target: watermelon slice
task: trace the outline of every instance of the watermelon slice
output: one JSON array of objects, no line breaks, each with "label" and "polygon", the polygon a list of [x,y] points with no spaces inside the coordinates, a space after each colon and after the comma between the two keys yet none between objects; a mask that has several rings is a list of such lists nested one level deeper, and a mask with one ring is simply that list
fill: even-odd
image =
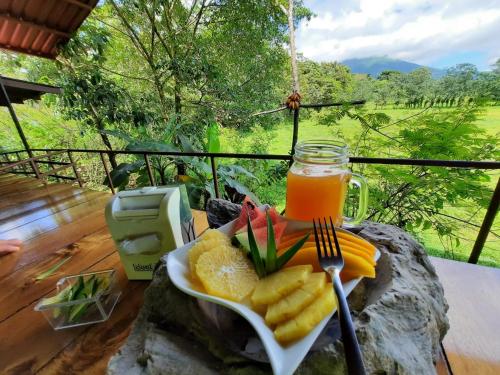
[{"label": "watermelon slice", "polygon": [[248,252],[250,252],[250,248],[248,240],[247,220],[249,215],[251,224],[254,234],[262,259],[266,259],[267,249],[267,221],[266,210],[270,217],[273,224],[276,246],[280,246],[278,245],[287,225],[287,221],[283,217],[279,215],[275,208],[269,208],[265,210],[258,208],[247,196],[243,203],[242,211],[239,217],[235,223],[235,233],[234,237],[237,243]]},{"label": "watermelon slice", "polygon": [[265,212],[257,207],[257,206],[247,195],[242,204],[242,209],[240,215],[236,221],[234,225],[234,231],[237,232],[241,230],[242,228],[246,228],[247,224],[247,219],[249,216],[251,222],[258,217],[262,217],[264,222],[266,219]]},{"label": "watermelon slice", "polygon": [[[256,229],[253,226],[253,221],[252,226],[253,231],[259,251],[262,259],[266,259],[267,253],[267,226],[262,226]],[[241,246],[245,249],[247,253],[250,252],[250,248],[248,238],[248,234],[246,226],[242,230],[236,233],[234,237]],[[273,227],[275,236],[276,246],[279,246],[279,242],[287,226],[287,222],[283,219],[282,220],[273,224]]]}]

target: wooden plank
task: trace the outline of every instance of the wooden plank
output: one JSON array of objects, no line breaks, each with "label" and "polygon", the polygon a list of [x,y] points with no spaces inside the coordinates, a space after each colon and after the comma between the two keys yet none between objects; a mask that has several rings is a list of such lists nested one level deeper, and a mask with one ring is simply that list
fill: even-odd
[{"label": "wooden plank", "polygon": [[443,344],[453,375],[471,374],[492,375],[500,374],[500,325],[498,321],[500,316],[500,269],[493,268],[436,258],[431,258],[444,288],[446,298],[449,304],[448,317],[450,321],[450,329],[444,339]]},{"label": "wooden plank", "polygon": [[[54,331],[50,325],[40,313],[32,310],[37,302],[33,302],[8,319],[0,323],[0,338],[8,337],[10,340],[2,340],[0,347],[0,361],[2,365],[4,374],[34,373],[46,364],[80,335],[86,331],[89,327],[79,327],[57,331]],[[116,314],[116,318],[109,323],[97,325],[95,329],[104,331],[105,327],[112,332],[113,324],[119,322],[123,315],[128,315],[129,304],[120,302],[132,299],[136,290],[131,286],[135,283],[128,281],[122,267],[117,253],[113,253],[95,265],[84,271],[93,271],[116,268],[120,287],[123,292],[118,306],[112,316]],[[95,349],[97,353],[102,353],[103,347],[99,346]]]},{"label": "wooden plank", "polygon": [[[52,290],[58,279],[64,275],[79,274],[82,270],[99,262],[116,251],[114,243],[107,229],[107,227],[84,238],[68,248],[61,249],[55,253],[49,254],[43,259],[27,267],[22,268],[5,277],[1,282],[2,288],[0,288],[0,322],[8,318],[19,310],[33,303]],[[36,277],[69,255],[71,258],[59,268],[57,272],[43,280],[36,281]]]},{"label": "wooden plank", "polygon": [[[19,177],[23,175],[19,175],[11,173],[0,173],[0,184],[4,181],[8,181],[10,179],[15,177]],[[29,177],[23,176],[26,178],[31,178]]]},{"label": "wooden plank", "polygon": [[39,188],[44,186],[44,182],[41,180],[26,180],[22,179],[24,180],[17,181],[10,184],[7,184],[0,187],[0,196],[4,197],[11,194],[21,193],[27,190],[31,190]]},{"label": "wooden plank", "polygon": [[81,219],[86,217],[97,211],[102,215],[103,208],[108,199],[108,196],[100,196],[83,204],[77,205],[45,217],[30,222],[25,225],[8,230],[0,233],[0,239],[5,239],[14,238],[26,241],[58,228],[63,225],[70,223],[77,219],[81,220]]},{"label": "wooden plank", "polygon": [[[127,317],[117,324],[115,321],[122,313],[118,311],[114,312],[109,323],[113,328],[113,334],[108,333],[108,327],[103,327],[98,330],[98,326],[84,333],[69,345],[40,370],[40,374],[68,373],[102,374],[106,372],[107,364],[112,355],[122,346],[130,331],[133,322],[142,304],[142,295],[143,291],[150,282],[141,282],[140,287],[127,298]],[[208,228],[208,224],[205,212],[201,211],[192,210],[195,221],[195,231],[198,236]],[[118,306],[119,311],[122,306]]]},{"label": "wooden plank", "polygon": [[33,201],[39,199],[47,198],[49,196],[55,197],[58,194],[64,191],[72,190],[74,189],[71,185],[65,184],[52,184],[39,189],[31,191],[25,192],[21,192],[23,193],[7,197],[1,197],[0,202],[0,209],[4,210],[3,209],[7,207],[11,207],[17,205],[21,203]]},{"label": "wooden plank", "polygon": [[47,217],[66,210],[75,206],[88,203],[100,197],[108,197],[108,194],[92,191],[87,191],[78,195],[69,197],[68,199],[47,205],[38,209],[32,210],[28,213],[24,212],[20,215],[13,216],[0,222],[0,233],[2,233]]},{"label": "wooden plank", "polygon": [[5,221],[28,213],[31,211],[46,207],[51,205],[55,205],[60,203],[74,198],[78,198],[82,194],[88,193],[82,189],[66,189],[59,193],[52,195],[50,195],[37,199],[31,201],[23,202],[13,205],[7,206],[1,209],[0,214],[0,221]]},{"label": "wooden plank", "polygon": [[56,229],[38,236],[31,240],[24,243],[21,251],[0,258],[0,281],[5,277],[16,270],[38,261],[44,258],[49,254],[64,247],[68,246],[76,242],[82,238],[105,227],[105,221],[103,213],[104,209],[98,209],[87,216],[76,218],[71,222],[61,225]]},{"label": "wooden plank", "polygon": [[[44,185],[41,181],[40,184],[31,186],[25,187],[21,190],[16,190],[4,193],[2,193],[2,200],[9,200],[18,196],[22,195],[26,193],[31,194],[36,194],[37,191],[46,189],[46,188],[51,185]],[[55,184],[50,184],[53,185]]]},{"label": "wooden plank", "polygon": [[25,180],[36,180],[35,178],[29,177],[19,174],[12,174],[6,178],[0,179],[0,187],[1,187],[13,184],[14,183]]},{"label": "wooden plank", "polygon": [[205,211],[195,210],[191,210],[194,219],[195,229],[196,236],[198,236],[202,233],[207,229],[208,229],[208,223],[207,216]]}]

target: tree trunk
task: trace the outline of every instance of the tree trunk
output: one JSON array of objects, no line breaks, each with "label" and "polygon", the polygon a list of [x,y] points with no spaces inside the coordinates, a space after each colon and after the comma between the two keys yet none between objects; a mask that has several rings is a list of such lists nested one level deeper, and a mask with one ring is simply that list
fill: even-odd
[{"label": "tree trunk", "polygon": [[293,20],[294,12],[293,0],[289,0],[289,4],[287,13],[288,17],[289,34],[290,42],[291,65],[292,69],[292,86],[294,92],[299,92],[300,88],[299,83],[298,71],[297,62],[297,57],[295,43],[295,37],[294,24]]},{"label": "tree trunk", "polygon": [[[176,118],[175,117],[176,124],[181,124],[182,107],[181,98],[180,86],[177,78],[174,74],[174,111]],[[186,175],[186,166],[184,162],[180,161],[177,164],[177,175]],[[177,142],[180,147],[181,142],[177,141]]]},{"label": "tree trunk", "polygon": [[[110,141],[108,137],[105,133],[100,132],[101,137],[103,142],[106,147],[107,148],[112,151],[112,147]],[[108,153],[109,157],[110,163],[113,169],[117,167],[116,157],[114,153]]]}]

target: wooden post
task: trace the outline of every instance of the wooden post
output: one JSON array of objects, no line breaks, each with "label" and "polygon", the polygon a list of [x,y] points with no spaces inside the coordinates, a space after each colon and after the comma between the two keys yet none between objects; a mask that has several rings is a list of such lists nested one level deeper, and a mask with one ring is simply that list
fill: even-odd
[{"label": "wooden post", "polygon": [[82,182],[76,165],[73,159],[71,151],[68,150],[68,155],[70,162],[72,166],[73,171],[80,187],[83,187],[83,183]]}]

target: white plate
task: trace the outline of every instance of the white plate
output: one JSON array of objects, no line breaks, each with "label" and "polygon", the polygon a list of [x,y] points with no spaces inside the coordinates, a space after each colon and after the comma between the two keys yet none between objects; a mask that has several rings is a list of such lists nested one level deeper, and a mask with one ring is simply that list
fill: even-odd
[{"label": "white plate", "polygon": [[[189,276],[189,271],[188,252],[195,242],[191,242],[171,252],[167,256],[167,270],[169,277],[175,286],[182,291],[201,300],[208,301],[223,306],[232,310],[239,314],[249,322],[253,327],[262,341],[272,367],[274,375],[285,375],[292,374],[296,369],[304,358],[336,310],[325,318],[305,337],[285,347],[282,346],[275,340],[273,332],[265,323],[263,317],[252,310],[246,305],[234,302],[221,298],[209,295],[193,289]],[[285,232],[292,232],[297,230],[310,228],[311,224],[304,222],[299,222],[290,220]],[[344,290],[347,297],[351,292],[362,279],[358,278],[343,284]],[[233,221],[219,228],[220,231],[228,235],[233,235]],[[379,259],[380,253],[377,249],[375,259]],[[344,231],[341,228],[336,230]],[[349,234],[353,235],[350,231]]]}]

